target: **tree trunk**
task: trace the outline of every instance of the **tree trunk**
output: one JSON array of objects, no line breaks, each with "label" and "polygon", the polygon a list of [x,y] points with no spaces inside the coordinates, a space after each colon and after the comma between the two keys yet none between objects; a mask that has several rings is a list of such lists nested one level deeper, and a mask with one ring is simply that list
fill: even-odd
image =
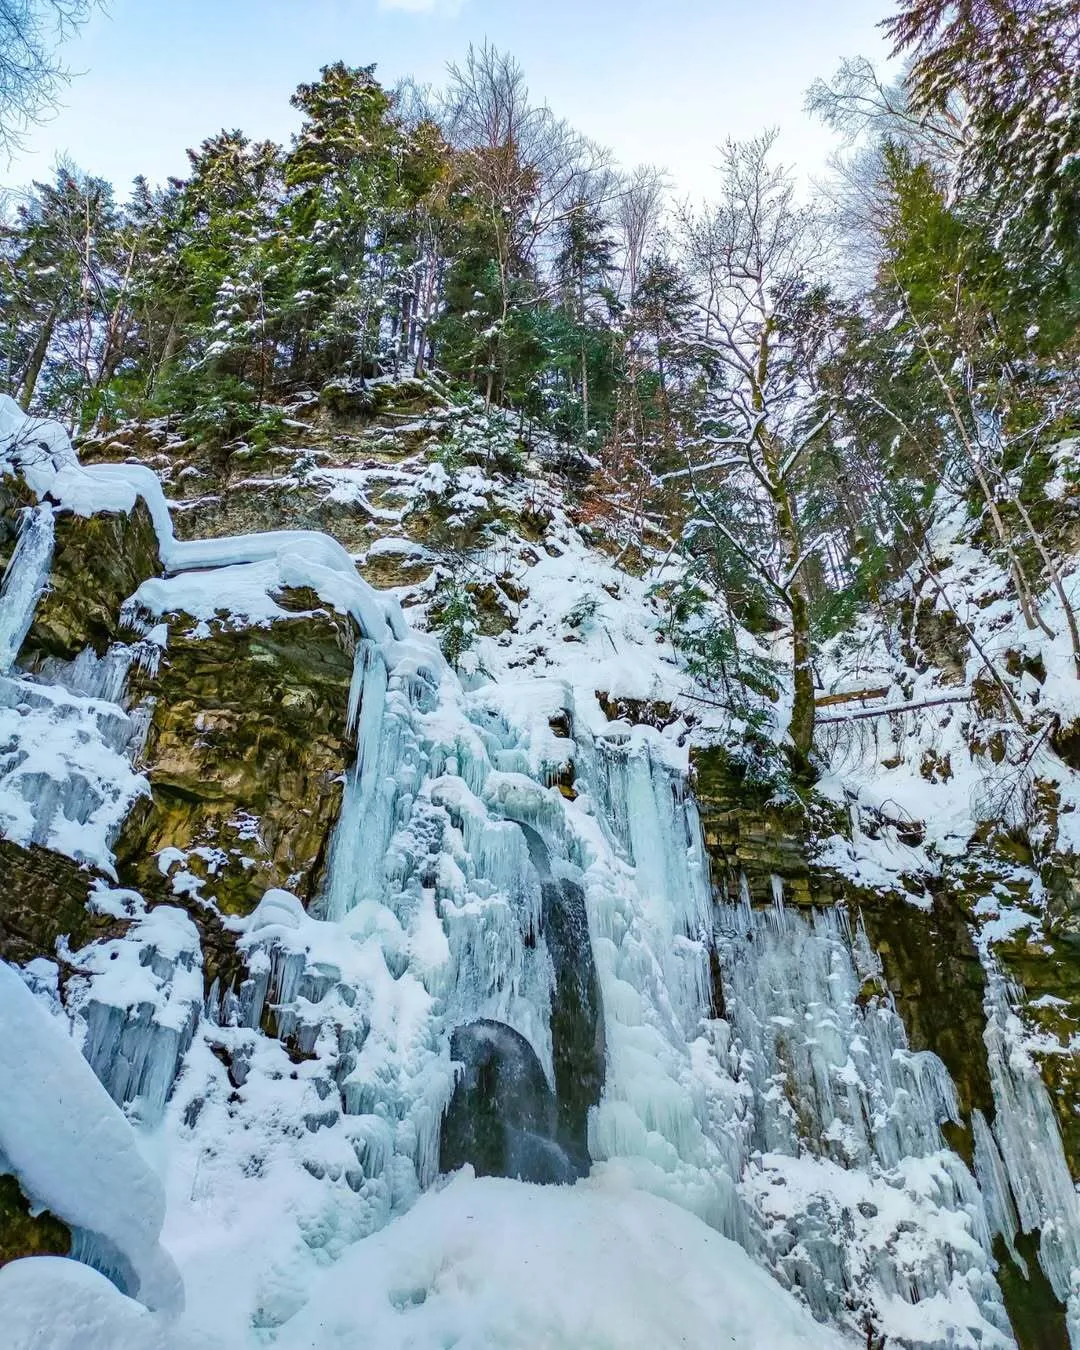
[{"label": "tree trunk", "polygon": [[793,701],[790,728],[790,736],[798,758],[807,767],[813,743],[815,718],[815,702],[810,634],[810,608],[804,588],[798,583],[792,587],[791,608],[793,660]]},{"label": "tree trunk", "polygon": [[772,490],[785,573],[792,574],[789,586],[789,603],[792,627],[792,654],[793,700],[789,733],[800,768],[809,768],[809,757],[813,744],[815,713],[815,703],[809,597],[800,570],[796,571],[800,556],[800,540],[793,501],[785,485],[779,482]]},{"label": "tree trunk", "polygon": [[28,411],[45,358],[54,332],[58,314],[58,306],[54,305],[43,323],[29,360],[19,392],[18,400],[24,411]]},{"label": "tree trunk", "polygon": [[589,438],[589,393],[587,347],[585,327],[586,317],[584,275],[583,269],[579,274],[579,321],[581,328],[580,350],[583,423],[584,442],[587,448]]},{"label": "tree trunk", "polygon": [[1025,506],[1017,493],[1012,499],[1049,575],[1053,588],[1062,606],[1069,632],[1075,675],[1080,679],[1080,633],[1078,629],[1075,611],[1066,593],[1060,571],[1035,526]]},{"label": "tree trunk", "polygon": [[147,392],[152,393],[163,371],[169,366],[176,354],[180,344],[181,328],[181,321],[180,310],[173,312],[162,349],[161,355],[154,368]]},{"label": "tree trunk", "polygon": [[954,392],[945,376],[923,329],[909,307],[908,312],[918,333],[936,379],[946,399],[961,442],[979,486],[1000,543],[1005,552],[1021,610],[1026,626],[1032,631],[1037,625],[1051,640],[1055,635],[1040,615],[1033,591],[999,509],[992,489],[981,462],[978,449],[970,437]]},{"label": "tree trunk", "polygon": [[583,427],[584,439],[586,446],[588,445],[590,429],[589,420],[589,393],[587,351],[583,332],[581,344],[581,374]]}]

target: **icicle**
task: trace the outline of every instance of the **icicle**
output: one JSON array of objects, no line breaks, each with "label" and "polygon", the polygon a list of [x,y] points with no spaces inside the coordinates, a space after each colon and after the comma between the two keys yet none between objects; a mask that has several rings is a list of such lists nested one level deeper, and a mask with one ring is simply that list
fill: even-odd
[{"label": "icicle", "polygon": [[48,658],[42,662],[36,676],[41,681],[60,686],[72,693],[88,698],[118,704],[122,701],[128,674],[133,663],[138,660],[140,665],[147,665],[146,652],[160,654],[160,649],[149,643],[140,643],[135,646],[116,642],[99,658],[92,648],[84,648],[71,662]]},{"label": "icicle", "polygon": [[[992,1131],[1002,1166],[997,1166],[984,1131],[981,1164],[986,1186],[993,1199],[992,1219],[1010,1242],[1017,1225],[1025,1233],[1040,1231],[1039,1261],[1057,1297],[1068,1306],[1071,1345],[1080,1350],[1080,1339],[1075,1330],[1080,1318],[1080,1202],[1069,1171],[1054,1110],[1038,1069],[1023,1043],[1024,1029],[1013,1007],[1009,984],[1000,968],[988,956],[985,1001],[987,1020],[984,1034],[995,1107]],[[1008,1192],[1001,1185],[1002,1169],[1008,1181]]]},{"label": "icicle", "polygon": [[984,1201],[991,1232],[1002,1236],[1013,1258],[1021,1268],[1026,1278],[1028,1274],[1026,1264],[1015,1248],[1015,1237],[1020,1226],[1010,1188],[1007,1170],[990,1127],[980,1109],[976,1108],[971,1116],[974,1141],[974,1167]]},{"label": "icicle", "polygon": [[783,879],[776,874],[772,874],[770,880],[773,909],[773,919],[778,933],[783,934],[785,930],[785,907]]},{"label": "icicle", "polygon": [[51,564],[55,533],[53,507],[43,504],[26,510],[23,514],[19,538],[7,567],[0,590],[0,673],[7,673],[13,665],[32,622],[37,603],[46,585]]},{"label": "icicle", "polygon": [[357,646],[349,703],[349,722],[357,731],[356,761],[348,776],[342,808],[335,834],[328,876],[328,889],[321,909],[327,920],[338,920],[361,899],[376,890],[388,843],[392,802],[387,800],[386,774],[388,770],[384,731],[387,695],[387,672],[383,655],[374,642],[364,639]]},{"label": "icicle", "polygon": [[76,964],[85,975],[73,985],[71,1002],[87,1024],[82,1052],[114,1100],[121,1106],[133,1105],[132,1113],[147,1125],[159,1122],[183,1057],[191,1043],[203,1006],[201,951],[197,929],[183,911],[162,904],[140,919],[122,939],[93,944],[77,954]]},{"label": "icicle", "polygon": [[[843,1316],[842,1290],[861,1287],[880,1304],[894,1297],[909,1303],[940,1297],[951,1301],[962,1286],[974,1300],[977,1316],[968,1326],[958,1310],[954,1344],[1009,1344],[1007,1319],[992,1271],[991,1234],[976,1182],[958,1156],[945,1148],[940,1124],[959,1118],[955,1090],[943,1063],[933,1054],[909,1050],[902,1023],[887,999],[865,1001],[862,980],[880,969],[861,928],[853,934],[843,907],[805,913],[781,909],[783,892],[774,886],[773,908],[749,912],[742,903],[724,906],[716,937],[724,976],[725,1008],[752,1098],[750,1147],[762,1154],[762,1165],[748,1168],[743,1182],[767,1219],[776,1270],[803,1290],[816,1316],[834,1319]],[[878,1216],[905,1214],[927,1233],[918,1249],[908,1247]],[[852,1231],[843,1245],[834,1241],[838,1225]]]}]

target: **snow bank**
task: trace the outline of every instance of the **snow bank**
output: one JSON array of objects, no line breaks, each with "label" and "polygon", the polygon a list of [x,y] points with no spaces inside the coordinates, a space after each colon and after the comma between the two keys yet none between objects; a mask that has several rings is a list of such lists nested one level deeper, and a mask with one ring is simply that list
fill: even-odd
[{"label": "snow bank", "polygon": [[112,1263],[134,1283],[131,1291],[149,1306],[175,1308],[183,1301],[179,1278],[168,1255],[157,1245],[166,1207],[161,1183],[141,1154],[132,1127],[108,1095],[60,1021],[52,1018],[11,967],[0,961],[0,1084],[0,1160],[4,1170],[13,1171],[31,1202],[47,1209],[83,1234],[75,1244],[88,1256]]},{"label": "snow bank", "polygon": [[119,1292],[104,1276],[80,1263],[63,1258],[41,1257],[19,1260],[0,1269],[0,1325],[4,1326],[5,1345],[12,1350],[180,1350],[180,1342],[171,1335],[162,1320]]},{"label": "snow bank", "polygon": [[490,1178],[472,1179],[467,1168],[441,1190],[427,1193],[408,1214],[359,1245],[321,1279],[307,1308],[282,1331],[280,1350],[352,1350],[361,1346],[389,1350],[439,1350],[450,1345],[486,1350],[662,1350],[668,1347],[723,1346],[732,1350],[839,1350],[845,1343],[835,1331],[819,1325],[736,1245],[673,1204],[621,1187],[615,1173],[571,1187],[546,1188]]}]

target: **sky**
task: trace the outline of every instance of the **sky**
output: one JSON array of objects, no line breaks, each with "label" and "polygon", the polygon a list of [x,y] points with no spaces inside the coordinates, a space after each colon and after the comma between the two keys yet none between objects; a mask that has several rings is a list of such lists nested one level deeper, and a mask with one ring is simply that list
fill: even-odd
[{"label": "sky", "polygon": [[25,153],[0,170],[0,183],[11,188],[48,175],[58,155],[68,155],[80,169],[111,180],[121,194],[140,171],[155,183],[186,171],[185,149],[223,127],[239,127],[253,137],[287,141],[298,121],[288,101],[294,87],[337,58],[357,66],[377,63],[377,76],[389,86],[405,76],[436,85],[443,83],[447,63],[462,58],[469,44],[488,40],[519,58],[534,97],[608,149],[624,167],[647,162],[668,169],[678,196],[708,197],[721,142],[780,127],[779,157],[807,180],[821,172],[835,137],[802,111],[806,88],[816,76],[830,76],[842,58],[861,54],[883,64],[888,52],[876,23],[892,9],[889,0],[107,0],[107,6],[64,48],[63,57],[75,74],[57,114],[30,135]]}]

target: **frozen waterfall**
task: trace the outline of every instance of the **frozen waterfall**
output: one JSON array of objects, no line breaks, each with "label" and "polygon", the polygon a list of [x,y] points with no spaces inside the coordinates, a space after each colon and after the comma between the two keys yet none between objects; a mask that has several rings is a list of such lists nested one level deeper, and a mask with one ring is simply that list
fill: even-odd
[{"label": "frozen waterfall", "polygon": [[1080,1345],[1080,1201],[1069,1171],[1054,1110],[1040,1072],[1024,1042],[1025,1036],[1004,974],[991,957],[987,956],[985,1040],[994,1099],[994,1119],[991,1125],[976,1112],[976,1168],[993,1226],[1011,1247],[1017,1232],[1039,1233],[1038,1259],[1057,1297],[1067,1307],[1069,1336],[1074,1349]]},{"label": "frozen waterfall", "polygon": [[47,503],[24,510],[19,536],[0,586],[0,674],[8,672],[15,661],[32,622],[37,603],[47,583],[54,545],[54,508]]},{"label": "frozen waterfall", "polygon": [[752,911],[747,900],[719,907],[717,937],[728,1017],[749,1094],[748,1160],[743,1187],[765,1220],[768,1237],[765,1256],[783,1280],[802,1290],[816,1316],[835,1318],[854,1307],[867,1328],[903,1344],[935,1347],[1013,1345],[1008,1321],[994,1274],[990,1232],[980,1188],[960,1157],[946,1146],[939,1126],[958,1117],[954,1088],[942,1061],[929,1052],[912,1052],[865,935],[841,907],[804,913],[785,906],[779,889],[770,908]]}]

